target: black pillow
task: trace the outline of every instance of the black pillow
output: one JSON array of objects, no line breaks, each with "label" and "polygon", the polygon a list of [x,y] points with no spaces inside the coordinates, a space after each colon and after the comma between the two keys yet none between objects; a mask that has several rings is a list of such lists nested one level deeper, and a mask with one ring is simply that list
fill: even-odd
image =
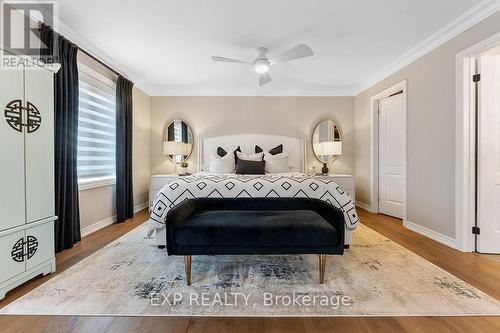
[{"label": "black pillow", "polygon": [[217,155],[221,157],[224,157],[227,153],[223,148],[219,147],[217,149]]},{"label": "black pillow", "polygon": [[[221,157],[223,157],[228,154],[227,153],[223,148],[219,147],[217,149],[217,155]],[[234,151],[235,163],[237,160],[237,152],[241,152],[241,149],[239,145],[236,150]]]},{"label": "black pillow", "polygon": [[254,161],[242,160],[238,160],[238,162],[236,165],[236,174],[265,174],[265,161]]},{"label": "black pillow", "polygon": [[[270,150],[269,149],[269,153],[272,155],[275,155],[283,153],[283,145],[281,144],[275,147]],[[258,153],[263,152],[262,148],[260,148],[257,144],[255,147],[255,153]]]}]

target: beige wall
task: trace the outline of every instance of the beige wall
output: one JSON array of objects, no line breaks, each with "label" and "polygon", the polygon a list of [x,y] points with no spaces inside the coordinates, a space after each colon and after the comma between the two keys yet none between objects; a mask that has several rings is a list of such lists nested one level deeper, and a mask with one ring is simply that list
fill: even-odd
[{"label": "beige wall", "polygon": [[195,145],[193,153],[189,159],[190,164],[189,171],[196,171],[197,141],[200,137],[207,137],[243,133],[270,134],[298,137],[307,139],[307,167],[314,164],[319,168],[319,164],[312,155],[310,139],[315,125],[321,120],[328,118],[336,120],[340,125],[343,136],[343,154],[331,165],[335,173],[354,173],[354,97],[152,97],[151,124],[151,174],[172,173],[174,166],[162,153],[162,134],[165,124],[174,119],[178,118],[187,121],[192,127],[195,137]]},{"label": "beige wall", "polygon": [[135,87],[133,93],[133,178],[134,200],[135,207],[148,201],[151,156],[151,97]]},{"label": "beige wall", "polygon": [[[148,194],[150,170],[151,151],[150,126],[151,104],[151,97],[140,90],[134,87],[133,92],[133,178],[134,200],[134,206],[137,207],[144,203],[148,202]],[[80,218],[81,228],[87,227],[104,220],[109,220],[114,218],[116,214],[115,195],[115,185],[112,185],[84,190],[79,191],[80,205]]]},{"label": "beige wall", "polygon": [[79,191],[80,228],[84,229],[94,224],[105,220],[110,221],[113,219],[116,214],[115,195],[115,185],[111,185],[109,186],[105,186],[82,190]]},{"label": "beige wall", "polygon": [[500,31],[500,11],[493,15],[379,83],[355,97],[356,141],[356,196],[359,201],[370,205],[370,154],[369,97],[403,80],[407,80],[407,216],[409,221],[447,236],[455,238],[454,218],[455,122],[455,76],[456,54],[461,51]]}]

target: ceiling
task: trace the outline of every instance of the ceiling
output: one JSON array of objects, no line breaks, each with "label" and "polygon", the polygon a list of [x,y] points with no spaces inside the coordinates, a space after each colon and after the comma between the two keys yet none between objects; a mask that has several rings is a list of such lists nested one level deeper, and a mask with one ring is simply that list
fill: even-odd
[{"label": "ceiling", "polygon": [[[351,95],[369,80],[384,72],[400,58],[440,30],[454,24],[483,3],[478,0],[284,0],[210,0],[151,0],[147,1],[125,0],[61,0],[59,4],[60,30],[64,35],[131,78],[141,88],[151,95]],[[266,46],[271,56],[298,44],[306,43],[314,50],[315,56],[273,66],[270,71],[274,81],[262,87],[258,87],[258,75],[250,68],[239,65],[213,62],[210,56],[215,55],[252,61],[256,55],[255,47]]]}]

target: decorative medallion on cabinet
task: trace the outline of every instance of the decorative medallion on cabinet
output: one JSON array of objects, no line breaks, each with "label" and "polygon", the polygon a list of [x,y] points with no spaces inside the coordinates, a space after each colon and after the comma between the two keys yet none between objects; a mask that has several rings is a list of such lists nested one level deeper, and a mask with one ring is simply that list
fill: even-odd
[{"label": "decorative medallion on cabinet", "polygon": [[41,119],[40,113],[36,107],[36,106],[29,102],[26,102],[26,106],[22,106],[22,101],[18,99],[19,100],[14,100],[7,104],[5,111],[5,117],[8,124],[15,130],[22,133],[22,128],[24,125],[27,129],[27,133],[31,133],[36,131],[40,127]]},{"label": "decorative medallion on cabinet", "polygon": [[4,157],[0,166],[0,249],[0,299],[5,297],[6,292],[34,277],[41,274],[45,275],[55,271],[54,234],[54,223],[57,219],[54,209],[54,110],[53,77],[59,66],[48,66],[41,68],[24,68],[20,60],[18,68],[0,69],[0,107],[3,112],[4,119],[0,119],[0,152]]},{"label": "decorative medallion on cabinet", "polygon": [[38,247],[38,241],[36,237],[31,236],[27,236],[19,239],[14,245],[11,254],[12,259],[17,262],[21,262],[25,261],[25,256],[28,260],[34,255]]}]

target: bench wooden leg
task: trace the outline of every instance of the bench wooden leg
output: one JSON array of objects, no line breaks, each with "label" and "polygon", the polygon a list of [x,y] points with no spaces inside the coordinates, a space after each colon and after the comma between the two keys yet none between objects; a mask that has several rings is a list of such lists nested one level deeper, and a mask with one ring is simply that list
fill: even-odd
[{"label": "bench wooden leg", "polygon": [[323,284],[324,280],[325,271],[326,265],[326,254],[319,254],[319,268],[320,284]]},{"label": "bench wooden leg", "polygon": [[191,256],[184,256],[185,266],[186,284],[189,286],[191,283]]}]

